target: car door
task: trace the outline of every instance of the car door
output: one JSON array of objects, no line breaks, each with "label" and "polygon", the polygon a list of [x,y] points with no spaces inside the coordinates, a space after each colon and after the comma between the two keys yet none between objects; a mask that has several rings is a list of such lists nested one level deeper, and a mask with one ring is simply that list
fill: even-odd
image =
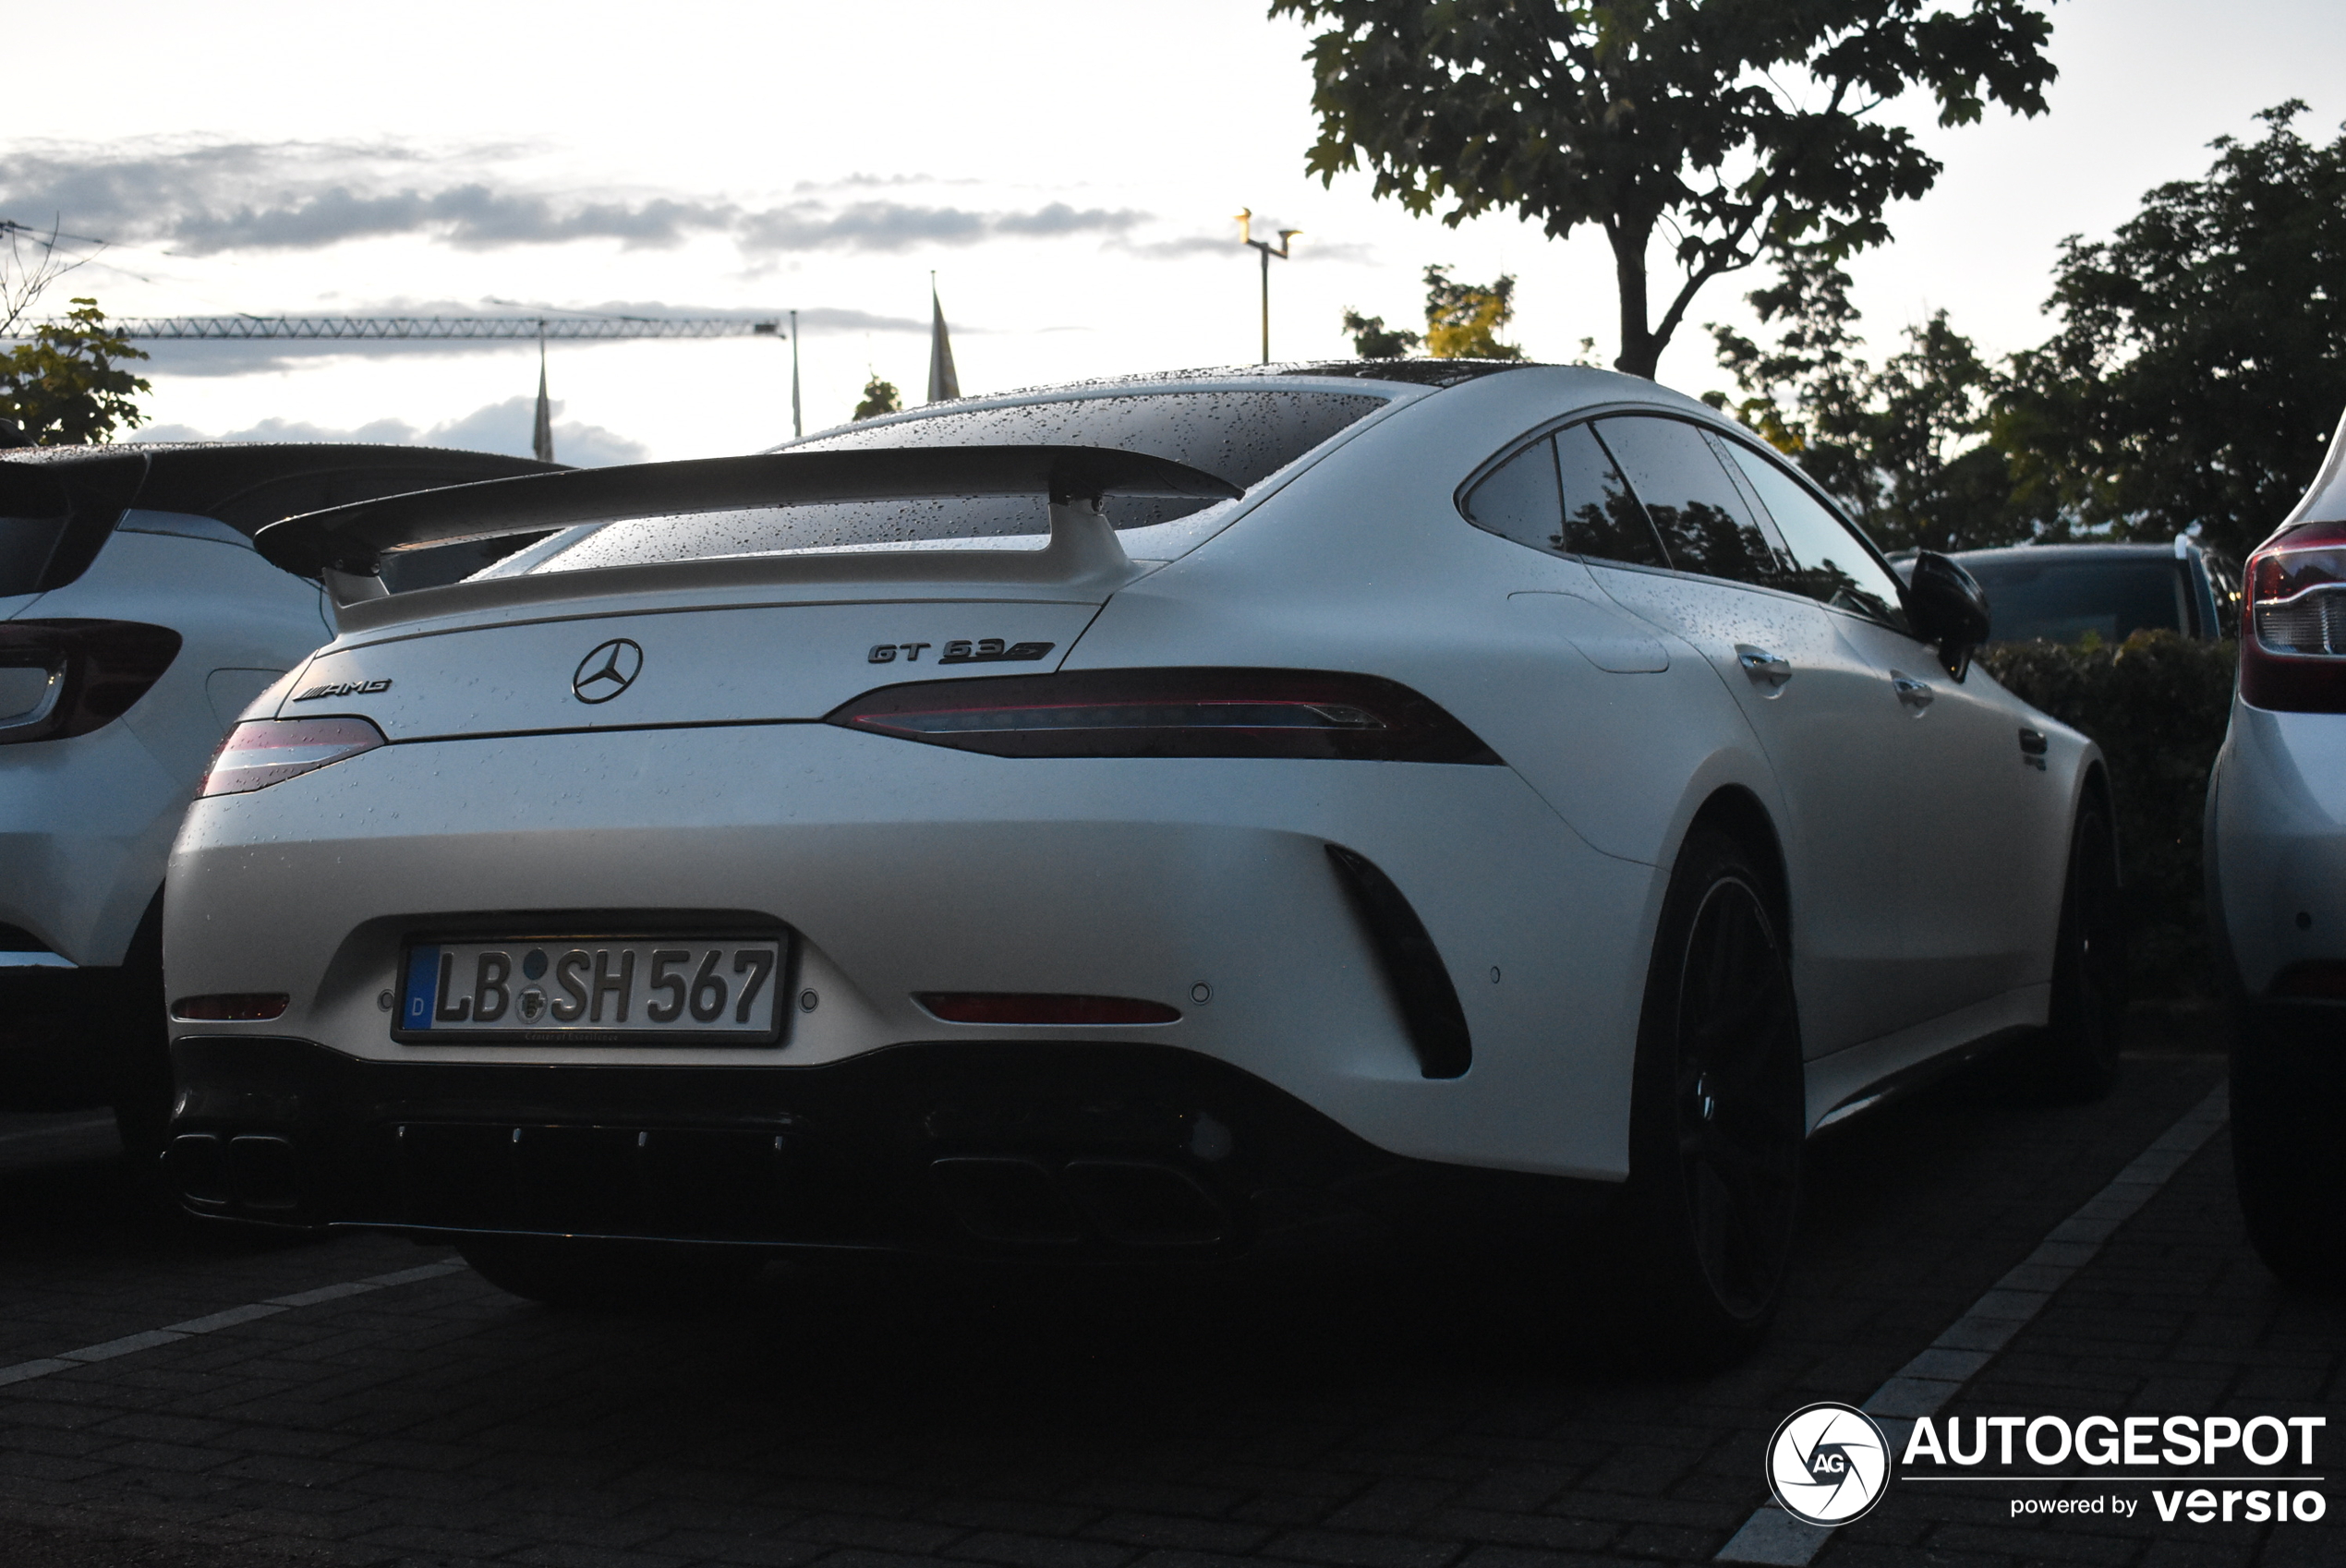
[{"label": "car door", "polygon": [[1649,531],[1649,561],[1587,561],[1592,574],[1615,601],[1691,645],[1712,668],[1754,730],[1775,775],[1787,820],[1779,825],[1792,888],[1792,945],[1806,1054],[1820,1056],[1904,1026],[1914,1015],[1898,979],[1905,954],[1900,929],[1912,811],[1895,787],[1898,707],[1879,703],[1880,675],[1820,603],[1778,586],[1784,574],[1781,549],[1710,437],[1694,422],[1659,415],[1614,415],[1558,434],[1559,453],[1577,450],[1588,478],[1566,504],[1574,516],[1605,514],[1604,475],[1625,477]]},{"label": "car door", "polygon": [[1723,448],[1770,519],[1795,568],[1789,585],[1818,601],[1875,671],[1868,706],[1894,718],[1897,741],[1882,758],[1887,785],[1904,805],[1906,879],[1902,990],[1926,1018],[1943,1015],[2041,979],[2051,935],[2040,916],[2047,855],[2060,856],[2067,838],[2050,781],[2022,745],[2030,712],[1975,666],[1960,682],[1942,668],[1934,650],[1906,632],[1894,580],[1874,554],[1810,488],[1772,458],[1740,441],[1722,441]]}]

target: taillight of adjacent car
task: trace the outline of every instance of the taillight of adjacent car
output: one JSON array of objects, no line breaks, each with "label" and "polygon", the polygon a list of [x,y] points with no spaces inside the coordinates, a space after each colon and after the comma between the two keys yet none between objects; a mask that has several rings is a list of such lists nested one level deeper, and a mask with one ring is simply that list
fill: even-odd
[{"label": "taillight of adjacent car", "polygon": [[321,716],[294,719],[268,719],[241,722],[229,732],[213,756],[198,792],[200,798],[258,790],[385,745],[385,737],[369,719],[353,716]]},{"label": "taillight of adjacent car", "polygon": [[1500,759],[1464,725],[1430,700],[1398,682],[1362,674],[1289,669],[1167,668],[1099,670],[909,683],[870,691],[827,716],[827,722],[853,730],[1008,757],[1247,757],[1496,764]]},{"label": "taillight of adjacent car", "polygon": [[2303,525],[2268,542],[2251,557],[2244,573],[2241,674],[2242,696],[2251,705],[2267,710],[2346,713],[2346,522]]},{"label": "taillight of adjacent car", "polygon": [[151,689],[169,667],[181,646],[181,635],[168,628],[132,621],[60,619],[0,622],[0,744],[63,739],[91,732],[123,715]]}]

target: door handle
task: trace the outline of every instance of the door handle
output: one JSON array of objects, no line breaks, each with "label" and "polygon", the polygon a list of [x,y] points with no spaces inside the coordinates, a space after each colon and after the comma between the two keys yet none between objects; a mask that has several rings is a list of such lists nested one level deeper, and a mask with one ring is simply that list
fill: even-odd
[{"label": "door handle", "polygon": [[1900,702],[1918,714],[1929,706],[1935,697],[1935,691],[1929,683],[1893,669],[1891,673],[1892,685]]},{"label": "door handle", "polygon": [[1735,648],[1738,663],[1746,674],[1756,683],[1766,684],[1772,695],[1792,679],[1795,670],[1789,661],[1778,655],[1752,645],[1737,644]]}]

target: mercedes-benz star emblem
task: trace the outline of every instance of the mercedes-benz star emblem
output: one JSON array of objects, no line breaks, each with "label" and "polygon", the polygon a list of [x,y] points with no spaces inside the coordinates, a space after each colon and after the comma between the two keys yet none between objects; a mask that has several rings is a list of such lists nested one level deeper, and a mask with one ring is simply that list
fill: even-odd
[{"label": "mercedes-benz star emblem", "polygon": [[637,678],[644,658],[640,645],[629,639],[612,639],[597,646],[578,664],[571,683],[574,694],[583,703],[598,704],[611,700],[624,693]]}]

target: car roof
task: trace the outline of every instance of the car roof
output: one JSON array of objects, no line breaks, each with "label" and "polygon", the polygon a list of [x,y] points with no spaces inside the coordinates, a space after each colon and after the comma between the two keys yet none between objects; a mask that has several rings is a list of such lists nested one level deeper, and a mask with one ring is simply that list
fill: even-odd
[{"label": "car roof", "polygon": [[1949,552],[1953,560],[1967,563],[2001,564],[2080,562],[2101,561],[2159,560],[2180,560],[2172,542],[2110,542],[2037,544]]},{"label": "car roof", "polygon": [[821,428],[768,449],[773,452],[856,431],[961,413],[1035,403],[1157,393],[1263,391],[1335,392],[1321,384],[1332,380],[1373,383],[1359,390],[1404,400],[1499,373],[1546,367],[1530,361],[1421,358],[1292,362],[1143,372],[1028,386],[919,404],[893,413]]},{"label": "car roof", "polygon": [[85,470],[93,479],[103,474],[118,504],[140,510],[181,513],[212,517],[248,535],[284,516],[383,495],[526,474],[559,471],[567,465],[481,452],[387,444],[259,442],[154,443],[132,442],[116,445],[22,448],[0,452],[0,463],[34,467],[68,480]]}]

